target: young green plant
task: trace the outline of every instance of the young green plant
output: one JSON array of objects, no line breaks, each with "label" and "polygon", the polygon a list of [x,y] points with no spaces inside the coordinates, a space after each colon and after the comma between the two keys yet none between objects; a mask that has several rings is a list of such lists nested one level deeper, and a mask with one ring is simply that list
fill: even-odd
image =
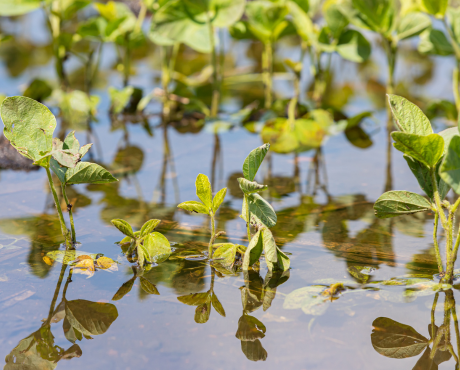
[{"label": "young green plant", "polygon": [[[460,242],[460,233],[454,239],[454,215],[460,203],[460,197],[453,205],[445,198],[451,187],[455,193],[460,194],[460,135],[457,127],[447,129],[437,134],[433,132],[430,121],[418,107],[404,98],[394,95],[388,95],[391,110],[399,131],[391,133],[395,148],[403,153],[406,161],[428,199],[418,194],[406,191],[390,191],[385,193],[375,202],[374,209],[378,218],[388,218],[420,212],[434,212],[434,223],[433,238],[438,269],[443,282],[452,283],[455,263]],[[444,230],[446,238],[445,254],[446,258],[445,264],[443,264],[437,238],[437,231],[439,221]]]},{"label": "young green plant", "polygon": [[121,246],[123,251],[128,258],[131,258],[134,253],[137,255],[138,266],[142,270],[145,264],[160,263],[166,260],[171,253],[171,247],[169,242],[165,236],[158,232],[154,232],[155,229],[162,220],[152,219],[144,223],[141,230],[134,232],[132,227],[127,221],[120,219],[112,219],[111,223],[126,236],[119,243]]},{"label": "young green plant", "polygon": [[178,207],[187,211],[196,213],[207,214],[211,217],[211,237],[208,248],[208,258],[212,260],[213,254],[213,243],[220,233],[216,233],[215,226],[215,216],[220,206],[224,200],[227,190],[227,188],[221,189],[213,198],[211,186],[209,179],[206,175],[199,174],[196,179],[195,186],[196,184],[196,194],[201,201],[189,201],[179,204]]},{"label": "young green plant", "polygon": [[[268,186],[259,184],[254,180],[258,170],[270,147],[270,144],[265,144],[250,152],[243,164],[243,178],[238,178],[239,185],[244,194],[241,218],[246,221],[249,245],[246,250],[243,260],[243,271],[247,271],[249,267],[259,261],[263,250],[267,266],[271,272],[275,267],[285,271],[290,268],[290,260],[277,246],[270,228],[276,225],[277,217],[273,208],[263,197],[257,194]],[[256,234],[251,238],[251,225],[257,230]]]}]

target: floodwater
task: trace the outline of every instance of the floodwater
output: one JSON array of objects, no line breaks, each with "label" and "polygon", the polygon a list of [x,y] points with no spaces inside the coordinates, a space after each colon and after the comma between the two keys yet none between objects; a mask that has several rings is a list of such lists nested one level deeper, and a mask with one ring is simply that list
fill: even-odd
[{"label": "floodwater", "polygon": [[[236,181],[248,152],[263,143],[260,133],[262,122],[254,126],[202,124],[192,119],[169,123],[161,122],[161,103],[152,101],[144,118],[110,118],[108,86],[122,87],[122,77],[114,67],[116,52],[109,44],[104,49],[100,76],[91,93],[101,97],[96,120],[89,125],[59,126],[56,132],[75,130],[82,145],[93,141],[91,159],[112,170],[120,182],[106,185],[73,185],[68,194],[73,204],[79,251],[102,254],[119,262],[118,271],[98,271],[91,277],[75,274],[69,280],[69,267],[56,263],[50,267],[43,259],[47,252],[59,249],[62,238],[45,171],[0,171],[0,359],[5,358],[5,369],[145,369],[158,366],[164,369],[428,369],[455,369],[455,362],[444,342],[433,361],[425,341],[433,335],[432,314],[438,327],[445,325],[444,304],[455,305],[457,290],[437,293],[422,286],[437,271],[432,238],[433,218],[430,214],[383,220],[374,217],[373,202],[387,189],[402,189],[421,193],[401,154],[387,145],[385,94],[386,71],[380,44],[374,39],[372,60],[360,66],[332,57],[332,77],[327,100],[350,116],[370,110],[373,116],[362,123],[361,142],[342,133],[325,138],[319,149],[298,153],[270,154],[259,171],[258,181],[271,186],[265,195],[278,213],[278,224],[272,229],[278,244],[292,261],[289,274],[268,276],[265,262],[247,274],[238,269],[233,275],[212,268],[201,258],[186,258],[205,252],[210,235],[209,220],[203,215],[191,215],[175,207],[181,202],[196,199],[194,183],[199,172],[210,176],[215,191],[225,186],[230,189],[217,218],[217,229],[227,233],[219,240],[247,244],[245,223],[239,217],[243,198]],[[1,25],[17,35],[17,43],[0,45],[0,94],[19,95],[33,78],[55,79],[53,62],[42,14],[37,12],[17,20],[1,20]],[[424,107],[432,99],[451,99],[451,75],[453,60],[418,56],[415,43],[403,42],[396,70],[397,92]],[[174,245],[174,253],[167,260],[143,274],[150,284],[136,277],[116,242],[123,238],[109,220],[123,217],[137,229],[150,218],[162,219],[159,229]],[[160,85],[158,51],[151,45],[136,53],[130,83],[148,92]],[[225,86],[222,109],[230,114],[263,96],[261,84]],[[227,40],[227,64],[232,68],[250,69],[257,65],[257,44]],[[411,357],[382,355],[379,336],[387,330],[411,336]],[[307,291],[343,280],[347,290],[337,297],[312,304]],[[189,50],[182,50],[176,67],[186,75],[197,71],[206,63],[206,58]],[[286,58],[299,58],[298,46],[290,40],[278,43],[275,56],[278,66]],[[217,297],[220,305],[197,306],[185,304],[188,294],[205,293]],[[69,334],[69,314],[88,324],[97,322],[90,335]],[[418,286],[371,284],[408,275],[422,277]],[[292,82],[276,78],[274,88],[278,97],[287,99],[292,96]],[[77,59],[71,57],[66,63],[77,85],[79,72]],[[311,82],[306,61],[301,85],[304,96]],[[453,349],[458,355],[454,322],[449,322]],[[453,123],[435,118],[436,132]],[[50,103],[50,107],[56,115],[60,111]],[[31,367],[16,365],[22,361]]]}]

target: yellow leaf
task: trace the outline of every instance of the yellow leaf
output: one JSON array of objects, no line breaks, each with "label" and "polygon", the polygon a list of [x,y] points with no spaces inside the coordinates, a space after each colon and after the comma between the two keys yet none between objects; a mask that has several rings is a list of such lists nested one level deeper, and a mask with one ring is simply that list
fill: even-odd
[{"label": "yellow leaf", "polygon": [[116,262],[111,259],[107,257],[101,257],[97,259],[97,267],[104,270],[114,271],[118,271],[118,268]]},{"label": "yellow leaf", "polygon": [[93,276],[94,274],[95,268],[94,263],[92,259],[83,259],[76,264],[73,269],[73,273],[86,275],[89,277],[88,278]]},{"label": "yellow leaf", "polygon": [[53,260],[50,258],[46,256],[44,256],[43,259],[46,264],[50,266],[52,266],[54,264],[54,260]]}]

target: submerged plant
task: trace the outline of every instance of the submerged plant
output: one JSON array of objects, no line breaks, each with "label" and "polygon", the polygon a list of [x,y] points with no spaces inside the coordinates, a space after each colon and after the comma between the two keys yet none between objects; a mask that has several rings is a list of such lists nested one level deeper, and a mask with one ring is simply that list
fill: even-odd
[{"label": "submerged plant", "polygon": [[[401,97],[393,95],[388,95],[392,113],[399,131],[391,134],[396,149],[404,153],[404,157],[422,189],[427,195],[428,199],[418,194],[406,191],[390,191],[385,193],[375,202],[374,209],[377,217],[386,218],[422,212],[434,212],[434,226],[433,237],[437,263],[441,281],[445,283],[451,283],[453,279],[454,267],[460,243],[460,233],[454,238],[454,215],[460,203],[460,197],[453,205],[445,198],[451,187],[455,193],[460,194],[460,135],[457,127],[447,129],[438,134],[434,133],[430,121],[416,105]],[[443,264],[437,238],[438,221],[446,234],[446,260]]]},{"label": "submerged plant", "polygon": [[169,242],[165,236],[158,232],[154,232],[155,229],[162,220],[152,219],[146,222],[139,231],[134,232],[131,226],[127,221],[120,219],[113,219],[111,222],[117,229],[123,233],[126,237],[119,242],[126,256],[131,259],[134,254],[137,256],[138,265],[140,269],[143,269],[145,263],[149,264],[162,262],[168,258],[171,253],[171,247]]},{"label": "submerged plant", "polygon": [[211,219],[211,237],[208,249],[208,258],[212,260],[213,254],[213,246],[215,239],[223,232],[216,233],[215,226],[215,216],[225,197],[228,188],[221,189],[213,198],[211,185],[209,179],[206,175],[199,174],[196,179],[195,185],[196,187],[196,194],[201,201],[189,201],[179,204],[178,207],[187,211],[209,215]]},{"label": "submerged plant", "polygon": [[57,138],[53,138],[53,133],[56,127],[56,119],[47,107],[30,98],[16,96],[4,99],[0,109],[0,114],[4,124],[4,134],[14,148],[22,155],[32,160],[34,164],[45,168],[51,190],[58,213],[63,236],[67,240],[68,232],[50,170],[54,172],[62,184],[62,192],[68,208],[70,217],[72,242],[76,242],[75,231],[72,212],[72,205],[67,198],[66,185],[77,184],[98,184],[118,181],[106,170],[97,164],[81,161],[82,157],[87,153],[92,144],[88,144],[80,148],[80,144],[72,131],[63,142]]},{"label": "submerged plant", "polygon": [[[277,246],[270,228],[276,225],[277,219],[276,213],[270,204],[261,196],[258,193],[268,188],[268,186],[259,184],[254,180],[258,170],[264,159],[270,147],[270,144],[265,144],[250,152],[243,164],[243,178],[238,178],[239,185],[244,194],[243,204],[241,218],[246,221],[249,245],[245,253],[243,261],[243,270],[248,270],[248,268],[258,262],[263,250],[265,256],[265,260],[270,271],[277,267],[284,271],[288,270],[290,266],[290,259]],[[256,234],[251,238],[251,225],[257,230]]]}]

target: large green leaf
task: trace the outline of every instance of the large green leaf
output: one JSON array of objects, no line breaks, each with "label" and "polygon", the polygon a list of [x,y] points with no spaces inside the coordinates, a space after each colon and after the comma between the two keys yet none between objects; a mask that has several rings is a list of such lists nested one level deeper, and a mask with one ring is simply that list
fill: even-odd
[{"label": "large green leaf", "polygon": [[432,134],[433,132],[430,121],[428,119],[419,107],[402,97],[389,94],[388,97],[390,106],[397,125],[399,127],[400,131],[411,134],[426,135]]},{"label": "large green leaf", "polygon": [[120,219],[115,219],[111,220],[111,222],[115,227],[125,235],[131,237],[132,239],[136,239],[136,237],[131,226],[127,221]]},{"label": "large green leaf", "polygon": [[440,175],[443,180],[452,187],[453,190],[458,194],[460,194],[460,136],[455,136],[451,139],[446,156],[440,167]]},{"label": "large green leaf", "polygon": [[270,148],[270,144],[265,144],[251,151],[249,155],[246,158],[243,165],[243,173],[245,178],[250,181],[253,181],[261,164]]},{"label": "large green leaf", "polygon": [[240,188],[243,192],[243,193],[247,195],[259,192],[265,189],[267,189],[268,185],[261,185],[254,181],[250,181],[244,178],[238,178],[237,180],[239,184]]},{"label": "large green leaf", "polygon": [[0,16],[16,16],[28,13],[36,9],[40,8],[41,4],[42,4],[42,0],[2,0],[0,3]]},{"label": "large green leaf", "polygon": [[185,210],[191,212],[206,214],[210,213],[209,212],[207,208],[203,203],[196,201],[188,201],[186,202],[180,203],[177,207]]},{"label": "large green leaf", "polygon": [[35,161],[40,160],[44,154],[49,153],[53,148],[53,133],[56,127],[56,119],[49,109],[45,106],[29,98],[17,96],[6,98],[3,102],[1,107],[0,114],[4,124],[4,135],[10,141],[11,145],[17,149],[20,154]]},{"label": "large green leaf", "polygon": [[371,341],[374,348],[377,352],[386,357],[402,359],[419,355],[428,345],[428,339],[421,335],[411,327],[400,323],[388,318],[382,317],[378,317],[372,324],[374,329],[371,335]]},{"label": "large green leaf", "polygon": [[363,62],[368,59],[371,53],[371,46],[369,42],[359,31],[353,30],[346,30],[340,37],[336,48],[338,53],[344,58],[351,61],[359,63]]},{"label": "large green leaf", "polygon": [[413,12],[406,15],[399,21],[397,29],[397,39],[400,40],[406,39],[418,35],[426,29],[431,26],[431,21],[429,17],[425,14],[418,12]]},{"label": "large green leaf", "polygon": [[444,139],[439,134],[432,134],[424,136],[414,134],[410,134],[402,132],[393,132],[390,136],[395,140],[394,147],[404,153],[421,162],[430,168],[434,168],[442,157],[444,152]]},{"label": "large green leaf", "polygon": [[119,181],[111,175],[108,171],[101,166],[97,164],[88,162],[80,162],[73,168],[69,168],[65,175],[65,183],[69,185],[74,184],[102,184],[114,182]]},{"label": "large green leaf", "polygon": [[256,234],[252,237],[244,256],[243,261],[243,270],[247,271],[249,267],[258,261],[262,253],[263,249],[263,241],[260,229]]},{"label": "large green leaf", "polygon": [[[394,0],[352,0],[353,7],[356,12],[354,16],[359,18],[359,21],[375,32],[387,34],[392,30],[395,16],[395,4]],[[354,18],[349,20],[353,22]]]},{"label": "large green leaf", "polygon": [[435,16],[442,19],[444,16],[446,12],[448,4],[448,0],[421,0],[422,7],[423,7],[426,12]]},{"label": "large green leaf", "polygon": [[212,207],[212,192],[211,185],[209,179],[206,175],[202,174],[199,174],[196,179],[196,194],[200,200],[201,200],[208,210],[213,208]]},{"label": "large green leaf", "polygon": [[168,258],[171,253],[171,247],[169,242],[166,237],[162,234],[158,232],[155,232],[148,235],[144,240],[143,244],[147,251],[149,255],[152,262],[158,263],[162,262]]},{"label": "large green leaf", "polygon": [[263,198],[259,194],[255,193],[250,195],[247,197],[249,210],[251,214],[256,216],[264,225],[270,228],[276,225],[277,220],[277,216],[274,210],[270,204]]},{"label": "large green leaf", "polygon": [[389,191],[380,196],[374,205],[375,214],[380,218],[389,218],[405,214],[409,214],[426,211],[431,209],[431,204],[426,198],[414,193],[406,191]]},{"label": "large green leaf", "polygon": [[75,300],[67,301],[65,306],[66,316],[70,324],[84,335],[92,336],[104,334],[118,317],[118,313],[117,308],[111,303],[93,302],[79,299],[80,300]]},{"label": "large green leaf", "polygon": [[454,54],[454,50],[452,45],[445,35],[445,33],[439,30],[430,28],[420,34],[420,41],[418,47],[418,51],[423,54],[435,55],[442,56],[448,56]]},{"label": "large green leaf", "polygon": [[327,1],[323,7],[323,12],[325,20],[331,32],[334,39],[338,39],[349,23],[348,19],[344,16],[339,7],[334,1]]}]

